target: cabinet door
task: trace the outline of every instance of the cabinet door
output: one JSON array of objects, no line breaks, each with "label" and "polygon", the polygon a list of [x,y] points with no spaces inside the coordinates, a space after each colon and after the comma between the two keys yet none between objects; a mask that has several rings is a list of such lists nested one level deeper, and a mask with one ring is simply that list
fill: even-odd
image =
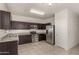
[{"label": "cabinet door", "polygon": [[46,25],[42,24],[39,24],[38,27],[38,29],[46,29]]},{"label": "cabinet door", "polygon": [[27,23],[23,24],[25,25],[25,29],[31,29],[31,25]]},{"label": "cabinet door", "polygon": [[11,42],[1,42],[0,45],[0,55],[17,55],[18,53],[18,46],[17,41],[11,41],[13,42],[9,41]]},{"label": "cabinet door", "polygon": [[13,21],[11,21],[11,28],[13,29],[17,29],[17,23]]},{"label": "cabinet door", "polygon": [[10,22],[11,16],[10,12],[1,11],[1,17],[2,25],[2,29],[10,29]]},{"label": "cabinet door", "polygon": [[41,29],[41,27],[39,23],[38,25],[38,29]]},{"label": "cabinet door", "polygon": [[22,44],[31,43],[32,41],[31,35],[19,35],[19,44]]},{"label": "cabinet door", "polygon": [[2,28],[5,29],[10,29],[10,22],[11,16],[10,12],[8,12],[2,11],[1,14],[2,24]]},{"label": "cabinet door", "polygon": [[9,55],[17,55],[18,53],[18,42],[17,41],[13,41],[11,42],[7,42],[8,45],[7,46],[8,52],[9,50]]},{"label": "cabinet door", "polygon": [[12,29],[24,29],[25,27],[24,23],[15,21],[13,22],[12,23]]},{"label": "cabinet door", "polygon": [[22,23],[18,22],[17,25],[17,27],[15,28],[20,29],[24,29],[25,28],[24,23]]},{"label": "cabinet door", "polygon": [[1,10],[0,12],[0,29],[2,29],[2,25],[1,16]]},{"label": "cabinet door", "polygon": [[46,25],[42,24],[44,25],[41,25],[41,29],[46,29]]},{"label": "cabinet door", "polygon": [[46,40],[46,34],[39,34],[39,41]]}]

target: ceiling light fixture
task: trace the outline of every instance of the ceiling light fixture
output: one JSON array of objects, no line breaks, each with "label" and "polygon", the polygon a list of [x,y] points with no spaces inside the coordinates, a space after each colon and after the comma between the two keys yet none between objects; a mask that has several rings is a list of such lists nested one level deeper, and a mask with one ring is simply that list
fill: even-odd
[{"label": "ceiling light fixture", "polygon": [[44,15],[45,13],[39,10],[33,9],[31,9],[30,12],[33,13],[41,15]]},{"label": "ceiling light fixture", "polygon": [[50,7],[52,4],[53,3],[49,3]]}]

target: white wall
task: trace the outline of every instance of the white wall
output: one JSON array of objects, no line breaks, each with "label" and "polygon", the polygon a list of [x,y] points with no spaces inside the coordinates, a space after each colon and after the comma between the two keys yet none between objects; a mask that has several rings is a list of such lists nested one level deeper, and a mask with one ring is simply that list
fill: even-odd
[{"label": "white wall", "polygon": [[79,45],[79,16],[72,11],[70,9],[68,12],[68,49],[69,49],[77,45],[78,43]]},{"label": "white wall", "polygon": [[12,13],[12,21],[17,21],[28,22],[41,23],[47,23],[52,21],[52,22],[53,23],[53,21],[52,20],[53,20],[53,18],[52,19],[51,21],[51,19],[44,19],[46,20],[40,19],[29,17],[21,16],[17,15],[13,15]]},{"label": "white wall", "polygon": [[66,9],[64,10],[59,12],[55,14],[55,38],[56,42],[55,42],[57,46],[59,46],[65,49],[66,50],[67,50],[77,45],[78,43],[79,45],[79,19],[78,15],[73,12],[73,11]]},{"label": "white wall", "polygon": [[53,25],[55,25],[55,21],[54,17],[46,19],[45,20],[45,21],[51,23]]},{"label": "white wall", "polygon": [[4,3],[0,3],[0,10],[8,11],[7,10],[7,9]]},{"label": "white wall", "polygon": [[55,14],[55,40],[56,46],[59,46],[66,49],[67,47],[67,38],[68,40],[67,33],[67,17],[68,19],[67,13],[68,11],[66,9],[62,11]]}]

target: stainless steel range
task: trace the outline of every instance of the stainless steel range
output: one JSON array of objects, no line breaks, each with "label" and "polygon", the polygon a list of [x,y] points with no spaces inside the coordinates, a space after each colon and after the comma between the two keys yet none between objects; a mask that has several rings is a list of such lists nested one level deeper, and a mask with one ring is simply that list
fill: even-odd
[{"label": "stainless steel range", "polygon": [[37,33],[35,32],[37,31],[33,31],[31,32],[32,38],[32,42],[38,42],[38,38],[39,38]]}]

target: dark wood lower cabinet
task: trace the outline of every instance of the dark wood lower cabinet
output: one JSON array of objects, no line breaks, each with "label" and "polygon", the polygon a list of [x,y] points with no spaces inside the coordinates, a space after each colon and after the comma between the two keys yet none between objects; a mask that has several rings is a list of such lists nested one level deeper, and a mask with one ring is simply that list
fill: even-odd
[{"label": "dark wood lower cabinet", "polygon": [[17,41],[11,41],[9,42],[0,42],[0,55],[17,55],[18,53],[18,45]]},{"label": "dark wood lower cabinet", "polygon": [[46,34],[39,34],[39,41],[46,40]]},{"label": "dark wood lower cabinet", "polygon": [[32,39],[31,35],[19,35],[19,45],[28,43],[32,43]]}]

